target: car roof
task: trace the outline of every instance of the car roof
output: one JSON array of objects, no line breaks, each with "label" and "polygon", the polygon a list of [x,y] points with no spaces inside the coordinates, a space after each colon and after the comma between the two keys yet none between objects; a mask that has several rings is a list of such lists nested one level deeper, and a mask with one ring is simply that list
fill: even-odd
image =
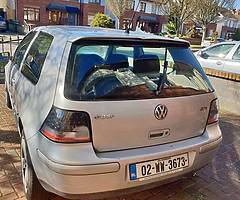
[{"label": "car roof", "polygon": [[80,39],[85,38],[108,38],[135,39],[146,39],[168,41],[170,42],[183,43],[186,45],[189,45],[189,42],[181,39],[174,39],[156,35],[149,33],[148,33],[141,31],[130,31],[129,35],[125,30],[121,30],[105,28],[96,28],[80,26],[67,26],[61,25],[63,26],[44,26],[35,28],[34,30],[47,32],[55,37],[63,37],[69,41],[73,42]]},{"label": "car roof", "polygon": [[216,46],[220,44],[234,44],[235,45],[240,44],[240,41],[223,41],[225,42],[217,43],[211,46]]}]

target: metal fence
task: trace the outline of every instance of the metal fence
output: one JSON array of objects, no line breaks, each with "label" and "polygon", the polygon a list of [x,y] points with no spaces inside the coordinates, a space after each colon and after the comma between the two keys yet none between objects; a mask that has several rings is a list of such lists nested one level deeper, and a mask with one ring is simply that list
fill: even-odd
[{"label": "metal fence", "polygon": [[0,36],[0,82],[1,84],[4,80],[5,66],[9,60],[11,56],[13,56],[16,49],[20,42],[21,42],[22,38],[21,36],[17,35],[15,36],[8,35],[4,36]]},{"label": "metal fence", "polygon": [[11,36],[0,36],[0,53],[7,52],[9,52],[10,56],[13,56],[15,50],[19,44],[22,39],[23,38],[18,35],[14,36],[9,35]]}]

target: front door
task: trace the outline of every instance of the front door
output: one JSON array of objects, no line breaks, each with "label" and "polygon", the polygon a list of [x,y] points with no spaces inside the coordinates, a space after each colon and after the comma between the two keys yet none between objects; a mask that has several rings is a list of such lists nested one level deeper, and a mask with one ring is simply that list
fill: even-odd
[{"label": "front door", "polygon": [[214,69],[218,70],[223,71],[223,68],[225,59],[234,46],[234,44],[230,43],[225,43],[221,44],[221,43],[214,46],[208,48],[202,51],[202,56],[198,58],[201,64],[203,66],[201,67]]},{"label": "front door", "polygon": [[68,13],[68,25],[74,25],[72,26],[77,25],[77,14],[75,13]]}]

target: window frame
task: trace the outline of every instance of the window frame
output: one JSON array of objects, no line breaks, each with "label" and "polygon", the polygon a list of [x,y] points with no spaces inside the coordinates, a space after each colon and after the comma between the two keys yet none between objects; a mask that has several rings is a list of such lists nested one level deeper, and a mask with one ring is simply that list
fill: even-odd
[{"label": "window frame", "polygon": [[141,1],[140,4],[139,11],[142,12],[146,12],[147,3],[143,1]]},{"label": "window frame", "polygon": [[[26,35],[20,43],[17,48],[15,52],[13,57],[12,62],[16,67],[19,71],[22,62],[23,62],[25,56],[28,51],[28,49],[31,43],[34,39],[37,33],[36,31],[32,31]],[[21,58],[19,64],[16,60],[16,58],[18,51],[19,51],[27,44],[26,48],[22,55],[22,60]],[[28,39],[30,36],[30,42]],[[23,42],[27,42],[25,43]],[[28,42],[28,45],[27,43]]]},{"label": "window frame", "polygon": [[[32,7],[24,7],[23,11],[24,19],[25,20],[28,22],[40,22],[40,8]],[[29,19],[29,11],[32,10],[34,14],[34,20]],[[25,15],[26,17],[27,15],[27,19],[25,19]],[[38,15],[36,14],[37,12],[38,14]],[[26,12],[26,15],[25,14]]]},{"label": "window frame", "polygon": [[91,4],[101,4],[101,0],[88,0],[88,3]]},{"label": "window frame", "polygon": [[[180,42],[175,42],[174,40],[172,44],[170,41],[152,40],[144,40],[144,41],[137,39],[132,38],[130,39],[120,39],[116,42],[116,38],[110,39],[97,38],[91,39],[87,38],[83,38],[71,44],[71,48],[69,52],[68,64],[65,72],[64,73],[65,78],[64,83],[64,94],[65,98],[74,101],[104,101],[102,100],[96,100],[84,99],[79,99],[79,97],[75,97],[71,96],[71,93],[68,93],[73,84],[74,79],[71,79],[70,75],[74,75],[73,74],[71,70],[73,70],[72,66],[75,61],[75,55],[77,47],[79,44],[81,49],[83,46],[108,45],[113,45],[112,41],[113,43],[114,41],[114,46],[118,46],[119,45],[124,47],[125,46],[130,47],[126,45],[134,45],[139,46],[144,45],[148,46],[149,44],[151,48],[155,48],[155,47],[159,48],[164,47],[167,45],[167,47],[172,48],[176,47],[176,48],[180,47],[181,48],[185,51],[189,51],[189,44]],[[191,62],[189,60],[189,66],[193,64],[194,62],[195,67],[194,67],[202,76],[204,80],[205,80],[209,90],[208,92],[210,93],[214,91],[206,75],[200,65],[197,61],[192,53],[191,52],[192,58],[193,58]],[[111,99],[107,101],[117,101],[121,99],[114,99],[116,100]],[[176,56],[180,56],[177,53]],[[127,99],[123,99],[124,101]],[[128,100],[132,100],[134,99],[130,99]],[[78,87],[75,88],[76,90]],[[74,87],[72,89],[74,90]]]},{"label": "window frame", "polygon": [[[44,66],[46,59],[49,53],[49,49],[50,49],[53,43],[54,37],[54,36],[46,32],[42,31],[39,31],[37,35],[34,40],[31,44],[31,45],[28,49],[22,62],[21,72],[23,76],[27,79],[34,85],[36,85],[38,82],[41,76],[42,70]],[[37,76],[38,75],[34,74],[33,70],[31,70],[31,65],[26,63],[28,56],[30,52],[33,47],[33,46],[37,40],[41,35],[43,35],[47,36],[51,38],[51,41],[46,53],[41,67],[39,66],[36,67],[40,68],[39,74],[38,78]]]},{"label": "window frame", "polygon": [[[240,59],[240,45],[238,45],[238,46],[233,54],[232,59],[234,61],[239,61]],[[235,56],[239,51],[239,58],[237,59],[236,60]]]},{"label": "window frame", "polygon": [[[207,54],[209,58],[220,59],[225,59],[229,54],[232,50],[234,48],[235,44],[227,43],[223,44],[219,43],[220,44],[215,45],[204,50],[203,52]],[[228,51],[226,55],[224,55],[224,57],[213,56],[208,54],[207,52],[210,50],[211,50],[215,48],[219,48],[221,46],[232,46],[229,51]]]}]

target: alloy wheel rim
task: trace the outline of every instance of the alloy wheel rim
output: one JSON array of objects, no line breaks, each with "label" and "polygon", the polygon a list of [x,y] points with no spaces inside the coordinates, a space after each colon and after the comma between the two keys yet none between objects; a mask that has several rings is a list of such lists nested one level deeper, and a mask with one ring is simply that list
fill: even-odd
[{"label": "alloy wheel rim", "polygon": [[25,143],[24,138],[22,138],[21,145],[21,168],[22,178],[25,194],[26,192],[27,194],[28,188],[27,185],[28,187],[29,176],[28,171],[29,173],[29,168],[27,160],[26,147]]}]

